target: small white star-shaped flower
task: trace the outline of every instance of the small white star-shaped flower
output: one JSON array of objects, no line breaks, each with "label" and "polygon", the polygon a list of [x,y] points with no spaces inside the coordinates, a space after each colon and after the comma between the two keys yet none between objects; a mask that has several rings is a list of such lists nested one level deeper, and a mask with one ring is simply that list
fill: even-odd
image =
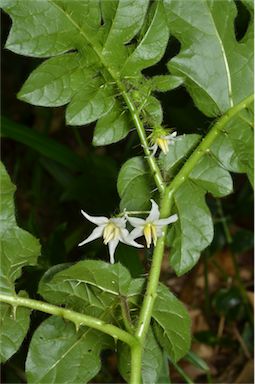
[{"label": "small white star-shaped flower", "polygon": [[130,223],[134,228],[130,234],[130,238],[135,239],[143,235],[145,236],[146,241],[148,249],[153,241],[154,246],[155,246],[158,238],[162,236],[162,231],[164,226],[174,222],[178,220],[178,216],[175,214],[164,219],[159,219],[160,215],[159,208],[156,202],[151,199],[152,207],[150,213],[146,219],[137,218],[128,216],[127,218]]},{"label": "small white star-shaped flower", "polygon": [[130,235],[126,227],[126,218],[118,218],[96,217],[88,215],[85,211],[81,210],[81,212],[86,219],[93,223],[97,225],[97,226],[92,232],[90,236],[78,245],[81,246],[90,242],[98,238],[103,237],[104,244],[108,244],[110,256],[110,263],[114,264],[114,253],[119,242],[121,242],[138,248],[142,248],[143,246],[135,242],[133,238],[128,235]]},{"label": "small white star-shaped flower", "polygon": [[168,135],[162,135],[156,138],[155,141],[154,145],[148,149],[152,150],[152,156],[156,156],[155,155],[157,151],[159,147],[165,155],[169,152],[169,145],[173,144],[174,142],[175,141],[179,139],[177,136],[177,132],[176,131]]}]

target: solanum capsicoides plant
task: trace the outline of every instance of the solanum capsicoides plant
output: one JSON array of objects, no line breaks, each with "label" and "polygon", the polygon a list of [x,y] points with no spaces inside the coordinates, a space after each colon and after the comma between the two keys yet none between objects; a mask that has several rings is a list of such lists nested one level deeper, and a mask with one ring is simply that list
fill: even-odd
[{"label": "solanum capsicoides plant", "polygon": [[[0,0],[1,8],[10,15],[13,23],[5,46],[14,53],[46,59],[31,74],[18,94],[19,99],[34,105],[49,107],[66,106],[66,123],[86,129],[86,124],[95,122],[93,146],[108,145],[122,140],[135,128],[141,144],[141,156],[129,159],[120,169],[117,186],[120,197],[120,212],[109,218],[91,219],[93,212],[83,214],[98,226],[95,238],[101,236],[109,248],[112,262],[118,241],[134,246],[148,245],[154,250],[148,278],[132,279],[128,270],[120,264],[86,259],[86,244],[84,248],[85,259],[71,266],[63,265],[53,267],[42,277],[38,289],[43,301],[31,300],[25,292],[15,292],[15,281],[21,274],[23,266],[36,264],[40,251],[39,241],[16,225],[13,199],[14,187],[3,166],[1,166],[1,309],[1,357],[4,362],[18,350],[28,331],[30,310],[38,310],[52,315],[42,322],[33,334],[26,361],[26,375],[29,383],[84,383],[92,379],[100,369],[100,353],[104,348],[117,350],[120,374],[131,384],[157,383],[163,362],[163,352],[176,362],[190,350],[190,320],[186,308],[159,280],[163,254],[168,251],[166,240],[170,248],[169,263],[178,276],[186,273],[197,263],[201,252],[209,245],[213,237],[213,222],[204,196],[209,193],[218,198],[231,194],[233,187],[230,172],[245,172],[252,183],[252,114],[253,6],[251,1],[242,1],[251,15],[249,26],[241,41],[236,40],[234,26],[237,9],[234,1],[202,0],[138,0],[40,0]],[[204,137],[198,134],[178,134],[174,128],[164,126],[162,107],[155,93],[168,91],[180,86],[185,87],[202,113],[215,120]],[[171,35],[180,41],[180,52],[166,65],[169,73],[148,78],[143,74],[143,70],[159,62],[165,52]],[[142,235],[146,236],[146,245],[142,240]],[[133,226],[128,231],[126,224]],[[87,241],[81,238],[81,244]]]}]

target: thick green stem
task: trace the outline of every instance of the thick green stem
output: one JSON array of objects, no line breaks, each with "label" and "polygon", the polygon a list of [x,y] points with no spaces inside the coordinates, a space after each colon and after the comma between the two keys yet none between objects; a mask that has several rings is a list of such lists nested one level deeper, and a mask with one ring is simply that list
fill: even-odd
[{"label": "thick green stem", "polygon": [[[173,202],[173,194],[182,184],[186,180],[190,173],[202,156],[210,150],[209,148],[231,118],[233,117],[243,109],[247,107],[253,100],[253,95],[244,100],[239,104],[231,109],[221,118],[220,118],[190,157],[182,168],[173,180],[171,184],[164,189],[162,189],[163,195],[161,204],[160,217],[163,218],[170,215]],[[148,329],[150,325],[153,308],[157,293],[157,289],[160,275],[162,259],[163,259],[166,233],[166,228],[164,228],[162,237],[157,242],[153,255],[153,259],[145,295],[139,317],[137,329],[135,334],[143,346]],[[138,371],[134,373],[135,377],[141,380],[141,366],[140,369],[140,374]],[[131,384],[136,384],[136,382],[131,381]],[[139,368],[136,364],[137,370]]]},{"label": "thick green stem", "polygon": [[127,332],[111,324],[106,323],[99,319],[89,316],[73,311],[37,300],[15,296],[0,294],[0,301],[11,305],[15,308],[19,307],[19,306],[28,308],[38,310],[45,313],[62,317],[74,323],[76,327],[84,325],[98,330],[124,342],[131,346],[138,344],[136,338]]},{"label": "thick green stem", "polygon": [[[158,239],[156,246],[154,250],[151,268],[150,272],[146,291],[141,310],[138,323],[136,334],[139,340],[144,341],[150,324],[151,318],[154,302],[156,298],[157,292],[156,294],[160,275],[162,261],[164,253],[165,243],[165,239],[166,231],[167,227],[163,227],[162,237]],[[167,199],[167,195],[165,194],[162,199],[161,208],[161,218],[167,217],[171,208]]]},{"label": "thick green stem", "polygon": [[169,213],[170,211],[170,202],[172,198],[173,193],[179,188],[188,177],[191,172],[197,163],[205,154],[210,152],[210,148],[213,143],[218,136],[224,129],[224,128],[229,121],[242,110],[248,107],[252,103],[254,99],[254,94],[245,99],[237,105],[232,108],[224,115],[219,119],[199,145],[186,162],[179,172],[175,177],[171,183],[166,189],[166,192],[168,196],[169,204]]},{"label": "thick green stem", "polygon": [[130,380],[130,384],[141,384],[142,381],[141,376],[142,356],[143,348],[142,344],[137,344],[132,347],[131,348],[131,369]]}]

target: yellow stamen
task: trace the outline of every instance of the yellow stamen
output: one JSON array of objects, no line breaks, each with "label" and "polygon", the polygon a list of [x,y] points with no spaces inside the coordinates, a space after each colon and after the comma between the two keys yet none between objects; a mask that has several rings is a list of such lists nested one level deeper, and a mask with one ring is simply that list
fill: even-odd
[{"label": "yellow stamen", "polygon": [[109,242],[110,241],[117,238],[119,235],[120,230],[119,229],[114,223],[110,222],[105,226],[103,233],[104,244],[108,244]]},{"label": "yellow stamen", "polygon": [[156,246],[157,238],[157,233],[156,228],[154,224],[151,224],[151,229],[152,235],[154,246]]},{"label": "yellow stamen", "polygon": [[168,140],[164,138],[160,137],[162,138],[158,137],[156,141],[158,145],[164,154],[167,154],[169,151],[169,147]]},{"label": "yellow stamen", "polygon": [[157,237],[156,228],[154,224],[150,223],[149,223],[144,226],[144,230],[143,230],[147,245],[147,248],[149,248],[153,240],[154,245],[156,245]]}]

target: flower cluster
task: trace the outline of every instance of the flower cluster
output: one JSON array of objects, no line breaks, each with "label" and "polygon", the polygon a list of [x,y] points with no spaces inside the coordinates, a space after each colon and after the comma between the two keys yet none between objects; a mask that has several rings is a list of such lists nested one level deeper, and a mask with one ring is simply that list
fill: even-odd
[{"label": "flower cluster", "polygon": [[[139,248],[144,247],[134,240],[143,235],[145,236],[147,247],[150,247],[152,243],[156,246],[157,239],[162,236],[162,230],[164,226],[174,222],[178,219],[176,214],[164,219],[159,218],[160,214],[158,206],[154,200],[151,199],[152,207],[147,218],[143,219],[135,217],[131,217],[125,213],[125,217],[119,218],[96,217],[88,215],[85,211],[81,211],[84,217],[91,222],[98,226],[92,231],[91,235],[79,244],[80,247],[98,238],[103,237],[103,243],[109,246],[110,262],[114,264],[114,253],[119,242]],[[128,221],[134,228],[130,233],[126,228],[126,222]]]}]

